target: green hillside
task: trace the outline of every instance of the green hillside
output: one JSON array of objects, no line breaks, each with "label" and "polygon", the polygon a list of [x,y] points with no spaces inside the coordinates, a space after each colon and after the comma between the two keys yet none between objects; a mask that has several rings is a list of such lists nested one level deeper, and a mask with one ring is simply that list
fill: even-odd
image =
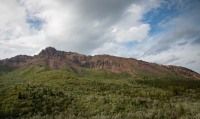
[{"label": "green hillside", "polygon": [[178,118],[181,119],[188,118],[200,119],[200,81],[195,79],[175,78],[158,78],[140,73],[139,75],[133,76],[126,74],[117,74],[102,70],[83,69],[84,76],[80,76],[71,70],[51,70],[45,65],[17,69],[13,71],[9,69],[2,73],[0,79],[0,118],[26,118],[35,119],[33,118],[56,119],[70,118],[79,119],[87,119],[91,118],[98,119],[118,119],[122,118],[131,119],[173,119]]}]

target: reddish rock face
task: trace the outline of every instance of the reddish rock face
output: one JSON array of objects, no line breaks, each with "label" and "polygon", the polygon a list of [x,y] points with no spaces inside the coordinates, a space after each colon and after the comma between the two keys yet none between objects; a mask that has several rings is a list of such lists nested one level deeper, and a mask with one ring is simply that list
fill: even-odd
[{"label": "reddish rock face", "polygon": [[159,77],[160,76],[168,75],[169,72],[173,72],[176,75],[178,75],[191,78],[195,78],[200,79],[200,74],[197,73],[189,69],[181,67],[175,66],[169,66],[159,65],[154,63],[150,63],[134,59],[135,58],[126,58],[118,57],[107,55],[102,55],[88,56],[72,52],[57,51],[55,48],[49,47],[40,52],[38,55],[33,56],[19,55],[9,59],[1,60],[0,61],[0,66],[14,67],[18,68],[28,66],[35,65],[43,63],[47,64],[50,68],[51,69],[69,68],[73,70],[81,75],[83,75],[82,71],[81,70],[82,68],[101,69],[109,71],[116,73],[127,73],[133,75],[137,74],[138,72],[142,72],[154,75]]},{"label": "reddish rock face", "polygon": [[185,76],[186,77],[193,77],[199,79],[200,79],[200,75],[197,73],[191,70],[184,67],[178,66],[174,66],[170,65],[168,66],[163,66],[166,68],[175,72],[176,74],[180,74]]},{"label": "reddish rock face", "polygon": [[17,67],[21,66],[25,64],[29,61],[33,59],[33,57],[25,55],[18,55],[9,59],[0,60],[0,65],[4,65],[10,67]]}]

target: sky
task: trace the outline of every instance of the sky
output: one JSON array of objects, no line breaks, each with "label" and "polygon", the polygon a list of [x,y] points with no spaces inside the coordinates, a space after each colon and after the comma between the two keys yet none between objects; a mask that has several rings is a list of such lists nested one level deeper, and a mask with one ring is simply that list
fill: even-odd
[{"label": "sky", "polygon": [[87,55],[106,54],[124,57],[130,57],[150,62],[167,65],[183,66],[200,73],[200,13],[200,1],[198,0],[0,0],[0,59],[9,58],[20,54],[33,55],[37,54],[46,47],[51,46],[59,50],[76,52]]}]

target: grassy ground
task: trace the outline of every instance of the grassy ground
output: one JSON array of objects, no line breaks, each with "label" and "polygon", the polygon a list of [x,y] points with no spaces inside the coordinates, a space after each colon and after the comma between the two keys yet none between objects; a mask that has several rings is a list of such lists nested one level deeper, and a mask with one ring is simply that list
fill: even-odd
[{"label": "grassy ground", "polygon": [[125,74],[115,74],[110,72],[84,69],[84,76],[82,77],[71,71],[57,70],[49,71],[44,67],[31,67],[26,69],[16,70],[0,77],[0,118],[56,118],[54,119],[70,118],[79,119],[77,118],[112,119],[110,118],[117,119],[123,118],[130,119],[144,119],[142,118],[151,119],[176,119],[174,118],[183,119],[192,119],[190,118],[199,119],[200,117],[200,81],[191,79],[158,79],[150,77],[140,78],[143,76],[135,76],[135,77]]}]

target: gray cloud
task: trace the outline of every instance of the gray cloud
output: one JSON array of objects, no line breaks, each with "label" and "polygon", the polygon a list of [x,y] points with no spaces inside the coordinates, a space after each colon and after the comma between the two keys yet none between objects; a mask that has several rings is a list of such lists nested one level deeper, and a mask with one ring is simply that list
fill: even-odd
[{"label": "gray cloud", "polygon": [[[150,2],[151,4],[155,3],[155,5],[146,6],[146,3],[136,0],[128,0],[124,1],[118,0],[76,0],[74,1],[63,1],[56,9],[50,9],[56,12],[54,13],[48,13],[45,15],[52,17],[51,19],[56,19],[53,21],[47,19],[47,23],[46,28],[48,29],[46,33],[46,44],[53,46],[59,49],[66,50],[70,50],[86,54],[89,54],[100,47],[102,47],[105,43],[117,40],[116,37],[112,32],[115,26],[119,30],[130,30],[131,27],[134,27],[134,29],[138,29],[143,28],[140,32],[145,31],[142,35],[147,36],[149,28],[148,25],[141,25],[144,24],[139,22],[145,12],[152,8],[156,7],[157,0]],[[56,24],[55,32],[58,28],[58,34],[54,34],[54,30],[48,30],[52,29],[51,24]],[[45,14],[45,9],[37,16],[43,17],[44,15],[41,13],[44,12]],[[127,32],[130,34],[123,33],[122,36],[131,34],[133,36],[131,32]],[[68,16],[64,11],[69,11],[70,16]],[[132,7],[133,3],[136,6]],[[132,11],[127,11],[131,8]],[[60,12],[59,8],[62,8]],[[55,13],[58,15],[54,16]],[[142,37],[138,37],[141,39]]]},{"label": "gray cloud", "polygon": [[[168,32],[164,32],[166,33],[162,34],[158,42],[159,43],[157,43],[150,48],[145,54],[146,55],[153,55],[151,54],[155,55],[168,50],[171,49],[171,48],[176,46],[177,43],[179,46],[187,44],[187,41],[184,40],[192,41],[190,40],[194,39],[192,38],[199,35],[200,34],[200,30],[193,28],[195,29],[188,28],[184,28],[184,29],[179,27],[175,29],[170,29],[170,31]],[[194,42],[198,42],[196,40],[198,40],[197,38]]]},{"label": "gray cloud", "polygon": [[78,9],[82,17],[86,17],[90,19],[98,20],[109,19],[112,21],[118,20],[131,4],[136,3],[136,5],[138,0],[128,0],[124,1],[118,0],[85,0],[75,0],[75,2],[74,2],[77,9],[76,10]]},{"label": "gray cloud", "polygon": [[[8,46],[13,46],[22,47],[19,49],[26,49],[19,44],[23,44],[31,49],[40,49],[49,46],[53,46],[58,49],[75,51],[81,53],[90,54],[93,50],[98,48],[102,46],[106,43],[115,40],[115,36],[111,33],[113,29],[113,26],[117,25],[119,29],[125,25],[120,23],[126,23],[127,26],[132,27],[136,25],[141,25],[139,19],[142,17],[143,13],[154,7],[153,5],[148,6],[143,3],[139,0],[128,0],[124,1],[118,0],[63,0],[56,1],[52,0],[27,0],[29,1],[24,0],[16,1],[9,0],[5,1],[1,1],[0,7],[4,9],[0,10],[1,23],[0,24],[0,36],[1,50],[5,50],[9,48]],[[127,11],[134,3],[137,8],[132,8],[136,11],[133,13],[127,13]],[[8,57],[13,54],[11,50],[9,54],[1,53],[1,58]],[[153,1],[148,3],[154,4],[156,4],[158,0]],[[7,48],[1,47],[7,43]],[[133,15],[133,17],[129,18],[130,15]],[[24,53],[22,52],[16,52],[19,53]],[[139,6],[139,11],[137,11]],[[122,21],[126,20],[126,22]],[[3,41],[8,40],[10,41]]]},{"label": "gray cloud", "polygon": [[180,46],[182,46],[187,44],[189,42],[186,41],[184,41],[177,44]]},{"label": "gray cloud", "polygon": [[180,59],[180,58],[173,55],[171,56],[173,57],[171,57],[164,62],[162,60],[161,63],[168,64],[169,64]]},{"label": "gray cloud", "polygon": [[197,38],[191,42],[193,43],[191,44],[200,44],[200,37],[198,38]]},{"label": "gray cloud", "polygon": [[188,61],[187,64],[193,64],[197,62],[193,60],[192,61]]}]

